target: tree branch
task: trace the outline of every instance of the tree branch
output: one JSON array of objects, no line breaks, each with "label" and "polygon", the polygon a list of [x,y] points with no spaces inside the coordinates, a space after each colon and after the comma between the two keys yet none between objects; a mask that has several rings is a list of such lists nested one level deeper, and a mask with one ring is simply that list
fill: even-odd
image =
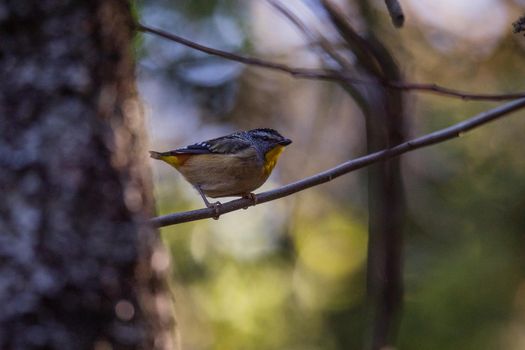
[{"label": "tree branch", "polygon": [[501,101],[518,99],[525,97],[525,92],[512,93],[508,94],[478,94],[466,92],[441,86],[431,83],[422,83],[386,82],[387,86],[401,90],[413,90],[430,92],[441,95],[459,98],[463,100],[480,101]]},{"label": "tree branch", "polygon": [[[525,107],[525,97],[505,104],[479,114],[466,120],[445,128],[406,142],[400,144],[392,148],[383,150],[345,162],[335,167],[312,176],[270,191],[263,192],[256,195],[256,202],[260,204],[290,195],[295,193],[330,181],[340,176],[375,163],[421,148],[446,141],[460,136],[466,132]],[[215,217],[216,213],[214,207],[170,214],[153,218],[149,221],[153,226],[160,227],[203,219]],[[218,207],[218,214],[220,215],[254,205],[251,199],[242,198],[227,202]]]},{"label": "tree branch", "polygon": [[[351,62],[343,55],[341,55],[327,39],[318,32],[313,34],[313,31],[304,24],[298,16],[286,7],[279,1],[273,0],[268,0],[266,1],[284,16],[294,25],[298,28],[308,40],[318,43],[318,46],[340,66],[341,70],[336,71],[340,76],[347,77],[351,74],[353,66]],[[353,79],[346,79],[342,82],[349,83],[354,82]],[[366,83],[377,84],[377,82],[370,81],[366,81]],[[360,79],[355,79],[358,81],[365,83],[365,81]],[[356,56],[361,52],[355,52]]]},{"label": "tree branch", "polygon": [[525,97],[525,92],[512,93],[508,94],[476,94],[448,88],[440,86],[436,84],[418,83],[390,82],[386,81],[380,82],[353,78],[342,72],[328,69],[318,69],[298,68],[258,58],[246,56],[217,49],[205,46],[168,32],[138,23],[136,29],[145,33],[153,34],[208,54],[248,65],[260,67],[278,71],[288,74],[295,78],[335,81],[346,83],[365,84],[382,84],[387,87],[401,90],[426,92],[451,97],[460,98],[464,100],[475,100],[498,101],[511,100]]},{"label": "tree branch", "polygon": [[304,68],[295,68],[287,65],[269,61],[253,57],[245,56],[209,47],[202,45],[168,32],[141,24],[137,24],[137,29],[143,32],[157,35],[164,38],[208,54],[244,64],[275,70],[285,73],[287,73],[296,78],[302,78],[326,80],[345,81],[348,79],[335,71],[310,69]]},{"label": "tree branch", "polygon": [[399,28],[403,26],[405,18],[404,15],[403,11],[400,4],[398,0],[385,0],[386,6],[387,8],[393,24],[396,28]]}]

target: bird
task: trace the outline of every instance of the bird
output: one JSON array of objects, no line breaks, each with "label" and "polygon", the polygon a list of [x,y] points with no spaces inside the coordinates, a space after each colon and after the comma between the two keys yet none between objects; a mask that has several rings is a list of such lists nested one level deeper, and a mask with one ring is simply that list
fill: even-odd
[{"label": "bird", "polygon": [[236,196],[252,199],[253,205],[257,204],[255,195],[251,192],[260,187],[268,178],[276,165],[278,159],[285,147],[293,142],[289,139],[284,137],[274,129],[268,128],[259,128],[250,130],[237,132],[166,152],[150,151],[150,156],[155,159],[161,160],[175,168],[198,192],[208,208],[214,207],[218,219],[220,202],[210,203],[206,197],[214,198]]}]

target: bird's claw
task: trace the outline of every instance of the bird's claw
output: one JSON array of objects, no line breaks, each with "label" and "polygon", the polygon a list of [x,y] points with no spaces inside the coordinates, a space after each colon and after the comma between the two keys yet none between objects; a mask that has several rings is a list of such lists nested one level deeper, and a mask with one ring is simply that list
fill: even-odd
[{"label": "bird's claw", "polygon": [[209,207],[214,209],[215,215],[213,217],[214,220],[218,220],[220,216],[220,208],[222,204],[218,201],[216,202],[211,204]]},{"label": "bird's claw", "polygon": [[[253,206],[257,205],[257,198],[255,194],[253,193],[248,193],[244,195],[243,198],[251,200],[253,204],[251,205]],[[247,206],[243,208],[244,210],[248,209],[248,206]]]},{"label": "bird's claw", "polygon": [[211,203],[207,200],[205,195],[203,191],[199,185],[195,186],[195,187],[201,196],[207,208],[214,208],[215,216],[214,214],[213,219],[218,220],[220,216],[220,212],[219,208],[221,207],[221,203],[218,201],[214,203]]}]

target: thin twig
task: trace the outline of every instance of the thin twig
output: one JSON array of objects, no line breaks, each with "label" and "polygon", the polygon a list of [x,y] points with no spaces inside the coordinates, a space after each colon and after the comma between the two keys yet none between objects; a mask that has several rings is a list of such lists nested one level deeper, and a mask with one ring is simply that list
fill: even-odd
[{"label": "thin twig", "polygon": [[[278,1],[274,0],[267,0],[267,2],[288,19],[293,24],[298,28],[309,41],[318,43],[319,47],[336,62],[338,63],[344,72],[348,73],[352,71],[352,64],[345,56],[340,54],[328,40],[318,32],[315,33],[303,23],[299,17]],[[346,78],[344,82],[354,82]]]},{"label": "thin twig", "polygon": [[328,14],[332,25],[337,30],[348,46],[355,55],[359,66],[363,68],[374,77],[379,78],[383,78],[383,73],[375,54],[370,46],[369,42],[360,35],[354,29],[347,18],[343,14],[343,10],[328,0],[320,0],[323,7]]},{"label": "thin twig", "polygon": [[[154,34],[164,38],[181,44],[205,53],[248,65],[271,69],[290,74],[292,76],[298,78],[319,79],[323,80],[348,81],[349,78],[342,75],[335,71],[303,68],[296,68],[283,64],[269,61],[258,58],[246,56],[208,47],[191,41],[174,34],[165,31],[140,24],[138,24],[137,29],[143,32]],[[359,81],[352,81],[355,83],[359,83]],[[365,83],[364,81],[360,83]]]},{"label": "thin twig", "polygon": [[268,3],[283,14],[289,21],[296,25],[299,29],[306,37],[308,39],[312,42],[318,41],[318,34],[314,32],[299,19],[297,15],[290,11],[283,5],[279,1],[273,0],[267,0]]},{"label": "thin twig", "polygon": [[473,94],[454,89],[443,87],[436,84],[428,83],[406,83],[390,82],[386,82],[387,86],[398,89],[403,90],[415,90],[432,92],[438,94],[442,95],[453,96],[465,100],[489,100],[496,101],[511,100],[520,98],[525,97],[525,92],[521,93],[501,94]]},{"label": "thin twig", "polygon": [[[341,72],[332,70],[300,68],[291,67],[287,65],[269,61],[258,58],[245,56],[204,46],[174,34],[165,31],[141,24],[137,24],[137,29],[143,32],[153,34],[189,47],[209,54],[245,64],[274,70],[289,74],[296,78],[301,78],[319,80],[325,80],[361,84],[376,84],[379,82],[352,78]],[[465,92],[440,86],[436,84],[415,83],[393,82],[380,82],[386,86],[402,90],[407,90],[427,92],[452,97],[460,98],[464,100],[477,100],[498,101],[511,100],[525,97],[525,92],[521,92],[508,94],[477,94]]]},{"label": "thin twig", "polygon": [[394,24],[394,26],[398,28],[402,27],[405,19],[403,11],[400,4],[398,0],[385,0],[386,6],[387,8],[393,24]]},{"label": "thin twig", "polygon": [[[340,176],[375,163],[421,148],[446,141],[462,135],[466,132],[525,107],[525,97],[505,104],[479,114],[466,120],[445,128],[406,142],[400,144],[389,149],[385,149],[356,159],[350,160],[330,169],[312,176],[270,191],[263,192],[256,195],[256,202],[260,204],[290,195],[295,193],[330,181]],[[170,214],[149,220],[155,226],[160,227],[215,217],[217,213],[213,207]],[[251,199],[242,198],[227,202],[218,207],[218,214],[220,215],[254,205]]]}]

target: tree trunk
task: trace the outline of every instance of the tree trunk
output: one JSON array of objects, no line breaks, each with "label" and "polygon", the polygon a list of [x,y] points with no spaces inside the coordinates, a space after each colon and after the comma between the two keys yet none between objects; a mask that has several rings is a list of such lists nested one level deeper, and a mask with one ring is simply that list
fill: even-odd
[{"label": "tree trunk", "polygon": [[[402,251],[403,243],[403,226],[405,213],[400,157],[370,166],[368,173],[369,231],[367,273],[367,290],[369,314],[368,331],[365,337],[365,349],[377,350],[387,348],[395,345],[403,303]],[[358,34],[350,23],[330,1],[324,0],[323,4],[335,26],[355,55],[355,64],[344,68],[349,76],[366,81],[377,81],[378,84],[346,84],[345,88],[353,96],[366,117],[367,154],[398,145],[405,140],[405,121],[402,94],[398,91],[389,90],[379,83],[383,81],[402,81],[398,65],[386,48],[372,33]],[[369,13],[369,1],[359,1],[361,13]]]},{"label": "tree trunk", "polygon": [[171,333],[173,326],[171,302],[164,279],[169,260],[159,243],[158,233],[145,224],[153,209],[146,155],[143,123],[134,85],[134,64],[132,54],[132,18],[128,2],[119,0],[74,1],[70,0],[4,0],[0,5],[0,186],[0,306],[0,349],[173,349]]}]

